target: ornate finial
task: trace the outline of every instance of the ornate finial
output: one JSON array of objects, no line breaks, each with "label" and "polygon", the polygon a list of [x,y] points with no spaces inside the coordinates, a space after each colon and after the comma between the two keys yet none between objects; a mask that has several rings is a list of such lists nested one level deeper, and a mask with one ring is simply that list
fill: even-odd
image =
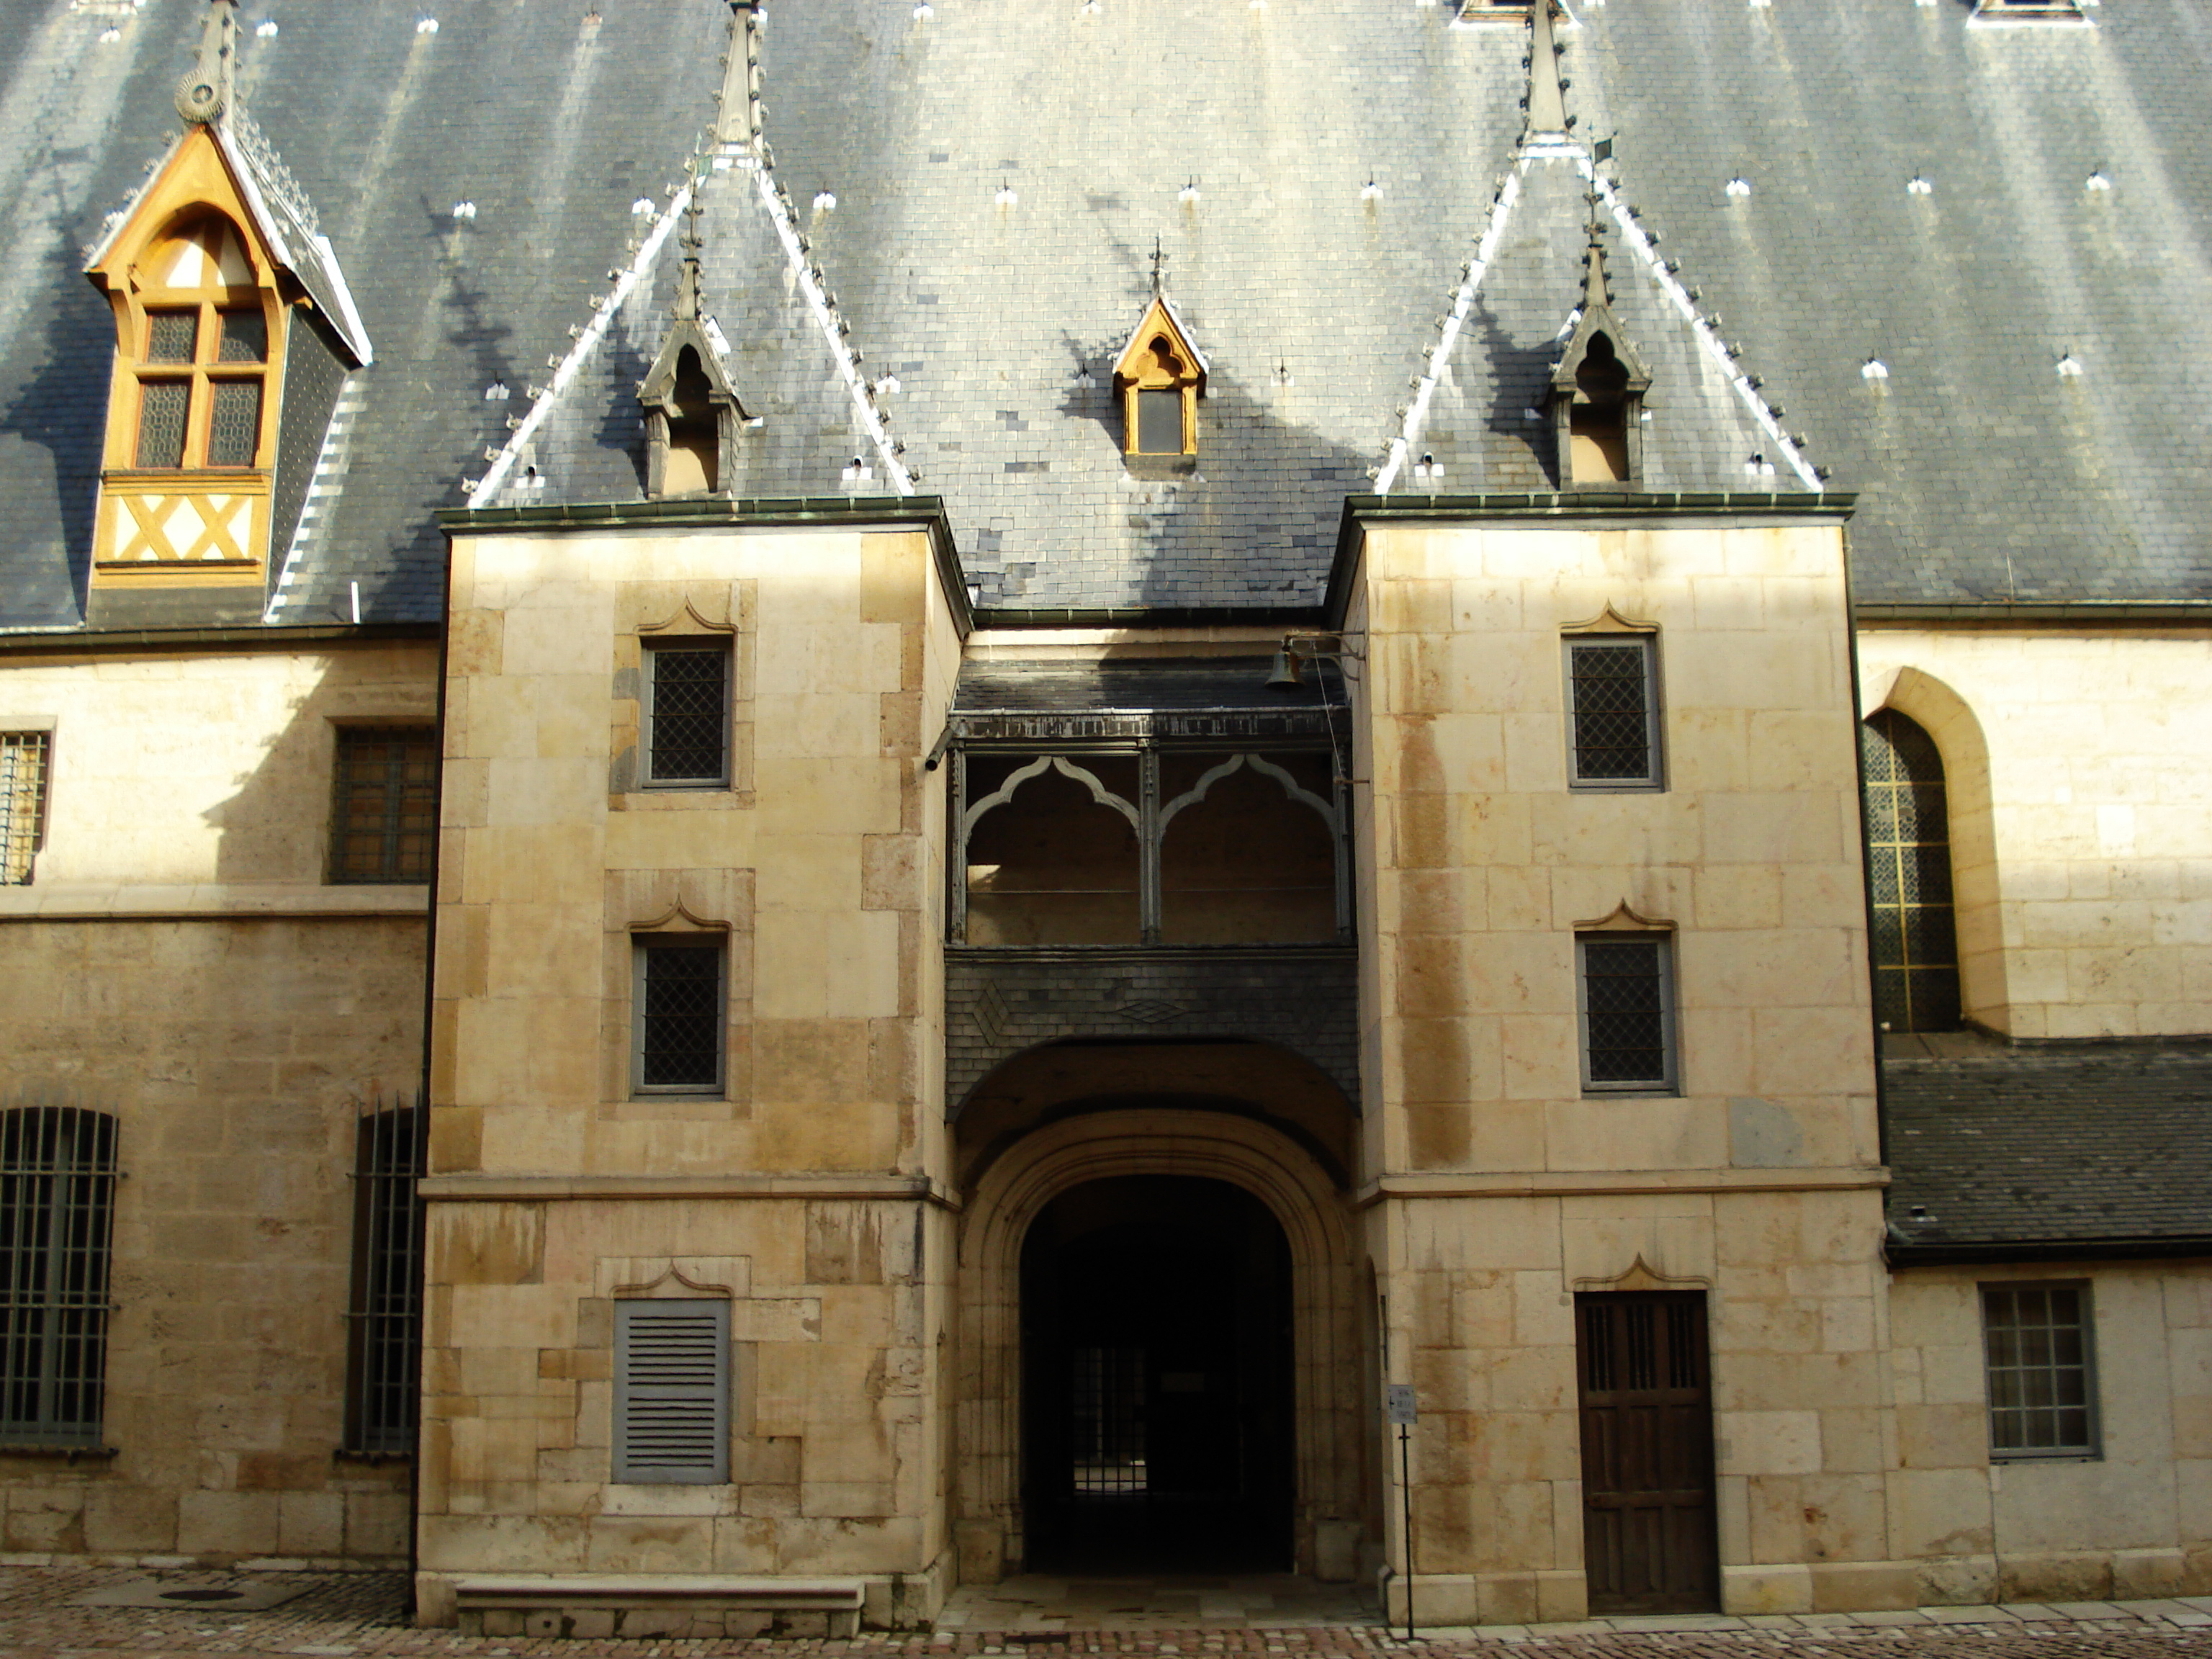
[{"label": "ornate finial", "polygon": [[177,87],[174,103],[179,116],[190,125],[210,125],[220,118],[233,97],[237,29],[235,0],[211,0],[195,66]]},{"label": "ornate finial", "polygon": [[687,207],[682,240],[683,256],[673,314],[678,320],[697,321],[702,315],[702,240],[698,228],[701,214],[700,196],[696,187]]},{"label": "ornate finial", "polygon": [[1156,297],[1164,292],[1164,267],[1167,257],[1164,252],[1159,237],[1156,234],[1154,252],[1152,257],[1152,290]]},{"label": "ornate finial", "polygon": [[1532,132],[1565,132],[1568,126],[1564,101],[1564,93],[1559,70],[1559,51],[1553,39],[1553,0],[1535,0],[1529,9],[1531,34],[1527,104],[1528,130]]}]

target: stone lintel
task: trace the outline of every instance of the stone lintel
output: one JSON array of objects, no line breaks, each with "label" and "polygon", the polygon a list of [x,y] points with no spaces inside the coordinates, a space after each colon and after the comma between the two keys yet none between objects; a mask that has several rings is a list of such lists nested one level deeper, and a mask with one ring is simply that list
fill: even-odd
[{"label": "stone lintel", "polygon": [[1352,1197],[1353,1206],[1362,1209],[1389,1199],[1517,1198],[1668,1193],[1731,1193],[1865,1189],[1887,1187],[1891,1172],[1884,1167],[1812,1167],[1798,1169],[1705,1169],[1626,1171],[1510,1172],[1486,1174],[1389,1175],[1365,1184]]}]

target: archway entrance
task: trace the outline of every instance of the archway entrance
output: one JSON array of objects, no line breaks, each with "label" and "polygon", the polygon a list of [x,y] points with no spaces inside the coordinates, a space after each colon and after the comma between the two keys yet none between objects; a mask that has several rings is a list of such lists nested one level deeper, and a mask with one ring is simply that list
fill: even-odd
[{"label": "archway entrance", "polygon": [[1029,1228],[1022,1253],[1023,1473],[1031,1565],[1060,1571],[1273,1571],[1291,1565],[1296,1459],[1292,1276],[1284,1230],[1265,1205],[1241,1188],[1213,1178],[1136,1174],[1088,1181],[1052,1199]]}]

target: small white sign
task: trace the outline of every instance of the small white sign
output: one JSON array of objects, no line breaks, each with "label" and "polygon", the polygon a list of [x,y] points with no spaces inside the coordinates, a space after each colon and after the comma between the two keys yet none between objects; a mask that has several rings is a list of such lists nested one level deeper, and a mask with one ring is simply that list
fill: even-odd
[{"label": "small white sign", "polygon": [[1414,1386],[1408,1384],[1387,1384],[1386,1412],[1388,1423],[1393,1425],[1413,1425],[1417,1420],[1417,1408]]}]

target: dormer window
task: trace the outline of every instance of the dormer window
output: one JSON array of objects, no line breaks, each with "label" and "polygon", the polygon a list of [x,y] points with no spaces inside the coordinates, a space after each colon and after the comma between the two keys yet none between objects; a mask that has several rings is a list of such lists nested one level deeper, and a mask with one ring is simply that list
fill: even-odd
[{"label": "dormer window", "polygon": [[193,220],[157,245],[133,270],[139,319],[135,441],[128,465],[140,470],[252,468],[260,460],[265,374],[270,354],[270,317],[250,257],[235,226],[212,213]]},{"label": "dormer window", "polygon": [[725,374],[702,304],[702,261],[695,221],[686,234],[673,315],[651,370],[637,389],[647,429],[646,494],[649,499],[717,494],[730,489],[738,424],[748,418]]},{"label": "dormer window", "polygon": [[1124,453],[1130,457],[1190,458],[1198,453],[1197,401],[1203,391],[1206,367],[1163,293],[1156,296],[1116,363],[1114,380],[1121,402]]},{"label": "dormer window", "polygon": [[720,436],[712,386],[696,349],[686,347],[680,356],[671,397],[671,411],[667,416],[667,456],[664,477],[664,495],[711,493],[720,489]]},{"label": "dormer window", "polygon": [[1612,311],[1603,257],[1594,222],[1586,253],[1583,291],[1577,319],[1553,374],[1550,392],[1560,489],[1616,489],[1638,486],[1643,481],[1643,400],[1651,378],[1623,335]]}]

